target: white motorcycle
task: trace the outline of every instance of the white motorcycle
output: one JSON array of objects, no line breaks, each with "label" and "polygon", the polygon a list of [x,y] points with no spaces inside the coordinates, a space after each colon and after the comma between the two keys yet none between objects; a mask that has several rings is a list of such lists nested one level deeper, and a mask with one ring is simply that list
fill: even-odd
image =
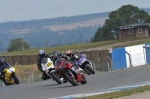
[{"label": "white motorcycle", "polygon": [[41,65],[43,70],[47,75],[48,76],[58,83],[58,84],[62,84],[63,82],[63,78],[61,78],[57,72],[56,73],[54,65],[50,58],[43,58],[42,62],[41,60]]}]

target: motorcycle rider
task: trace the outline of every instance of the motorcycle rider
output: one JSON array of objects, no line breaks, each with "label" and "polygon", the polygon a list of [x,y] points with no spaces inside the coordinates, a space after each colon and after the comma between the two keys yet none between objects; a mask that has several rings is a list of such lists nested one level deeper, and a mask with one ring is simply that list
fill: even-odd
[{"label": "motorcycle rider", "polygon": [[[55,61],[59,58],[64,58],[69,61],[70,61],[70,58],[66,55],[64,53],[56,52],[58,51],[55,51],[51,52],[49,56],[50,56],[51,60],[52,60],[54,65],[55,65]],[[62,82],[67,83],[67,80],[65,79],[62,80],[64,81]]]},{"label": "motorcycle rider", "polygon": [[[38,61],[37,59],[37,64],[38,68],[42,73],[42,79],[45,80],[50,79],[49,75],[48,77],[47,74],[44,72],[43,72],[41,64],[42,59],[45,58],[50,58],[52,57],[48,54],[46,54],[44,50],[39,50],[38,54],[39,56]],[[63,81],[64,79],[60,77],[61,80],[65,83],[67,82]],[[51,59],[53,63],[54,65],[54,61]],[[56,52],[51,52],[54,54]]]},{"label": "motorcycle rider", "polygon": [[71,50],[66,50],[66,54],[69,58],[70,56],[70,60],[73,61],[76,59],[78,59],[78,55],[74,53],[73,54]]},{"label": "motorcycle rider", "polygon": [[[75,65],[75,66],[76,66],[81,70],[79,71],[83,71],[84,68],[79,65],[76,65],[76,64],[74,61],[76,60],[80,60],[79,59],[81,55],[86,55],[84,54],[76,54],[71,52],[73,51],[69,50],[66,50],[66,55],[70,57],[71,61],[73,61],[74,63]],[[94,74],[94,73],[93,72],[93,74]]]},{"label": "motorcycle rider", "polygon": [[70,56],[70,60],[74,62],[74,60],[78,60],[80,55],[81,54],[76,54],[74,53],[70,50],[66,50],[66,53],[65,53],[69,58]]},{"label": "motorcycle rider", "polygon": [[68,56],[63,53],[58,52],[54,51],[50,53],[50,57],[54,64],[55,66],[55,61],[59,58],[64,58],[68,60],[69,62],[70,58]]},{"label": "motorcycle rider", "polygon": [[73,63],[75,67],[76,65],[77,69],[78,67],[80,71],[83,71],[82,67],[79,66],[75,64],[74,60],[78,60],[79,58],[79,56],[80,54],[71,53],[73,52],[70,50],[66,50],[66,53],[65,53],[69,58],[70,56],[70,59]]},{"label": "motorcycle rider", "polygon": [[4,74],[6,73],[2,71],[5,70],[3,69],[10,67],[10,64],[7,62],[6,62],[4,58],[0,58],[0,80],[1,80],[5,83],[4,77],[1,76]]},{"label": "motorcycle rider", "polygon": [[50,79],[49,75],[48,77],[47,74],[44,72],[43,72],[41,64],[42,59],[48,57],[49,57],[45,52],[45,50],[39,50],[38,54],[39,58],[38,57],[37,64],[38,68],[42,73],[42,79],[45,80]]}]

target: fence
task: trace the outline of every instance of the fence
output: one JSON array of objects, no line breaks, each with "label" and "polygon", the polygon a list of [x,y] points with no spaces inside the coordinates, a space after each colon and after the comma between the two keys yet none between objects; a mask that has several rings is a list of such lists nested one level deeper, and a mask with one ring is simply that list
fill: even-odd
[{"label": "fence", "polygon": [[[78,53],[86,54],[87,58],[96,64],[96,69],[102,71],[107,71],[109,70],[110,62],[110,60],[106,57],[109,56],[108,50],[104,50],[98,51],[100,50],[95,50],[93,51],[89,51],[75,52]],[[18,65],[29,65],[36,64],[38,57],[38,55],[19,55],[11,56],[13,55],[10,55],[6,56],[0,56],[1,59],[2,57],[6,59],[5,60],[9,62],[10,64],[15,65],[16,62]]]}]

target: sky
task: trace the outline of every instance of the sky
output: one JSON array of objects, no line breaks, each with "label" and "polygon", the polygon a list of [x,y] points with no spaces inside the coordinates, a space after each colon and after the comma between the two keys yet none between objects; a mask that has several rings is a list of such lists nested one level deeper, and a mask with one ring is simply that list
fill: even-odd
[{"label": "sky", "polygon": [[119,8],[124,5],[130,4],[139,8],[145,8],[150,7],[150,0],[0,0],[0,23],[4,22],[15,21],[22,21],[31,20],[48,18],[65,17],[80,15],[96,13],[111,11],[117,10]]}]

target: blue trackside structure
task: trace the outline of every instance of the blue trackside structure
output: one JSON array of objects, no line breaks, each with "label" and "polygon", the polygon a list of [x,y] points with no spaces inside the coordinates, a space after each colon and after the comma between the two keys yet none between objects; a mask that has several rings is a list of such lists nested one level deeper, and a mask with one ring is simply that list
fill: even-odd
[{"label": "blue trackside structure", "polygon": [[112,69],[115,70],[124,68],[128,68],[127,67],[126,59],[125,48],[116,48],[112,50],[112,56],[111,54],[112,58]]}]

